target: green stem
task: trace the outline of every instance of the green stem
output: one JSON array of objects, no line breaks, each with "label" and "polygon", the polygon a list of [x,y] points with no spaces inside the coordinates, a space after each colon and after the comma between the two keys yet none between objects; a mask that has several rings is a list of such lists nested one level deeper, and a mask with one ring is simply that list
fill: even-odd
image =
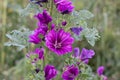
[{"label": "green stem", "polygon": [[[29,52],[30,48],[30,44],[28,44],[28,47],[23,50],[24,56],[24,75],[23,76],[25,77],[27,73],[27,72],[26,65],[27,67],[26,62],[26,54]],[[34,75],[33,74],[33,76],[34,76]]]},{"label": "green stem", "polygon": [[27,73],[26,68],[26,54],[27,52],[26,47],[23,51],[24,55],[24,63],[23,61],[24,65],[24,72],[23,76],[25,77]]},{"label": "green stem", "polygon": [[47,49],[45,49],[44,54],[43,66],[43,70],[45,66],[46,66],[47,62]]},{"label": "green stem", "polygon": [[[5,35],[6,29],[5,29],[7,18],[7,5],[8,1],[6,0],[4,0],[3,4],[3,8],[2,21],[2,44],[4,44],[5,40]],[[5,57],[4,48],[5,47],[1,46],[1,62],[4,67]]]},{"label": "green stem", "polygon": [[[43,69],[47,63],[47,48],[44,53],[44,57],[43,64]],[[50,0],[50,6],[49,11],[51,16],[52,16],[53,8],[53,0]],[[46,6],[47,8],[47,4],[46,2]]]},{"label": "green stem", "polygon": [[48,4],[47,6],[48,3],[45,4],[46,8],[47,10],[48,8]]},{"label": "green stem", "polygon": [[53,0],[51,0],[50,3],[50,14],[52,17],[53,7]]}]

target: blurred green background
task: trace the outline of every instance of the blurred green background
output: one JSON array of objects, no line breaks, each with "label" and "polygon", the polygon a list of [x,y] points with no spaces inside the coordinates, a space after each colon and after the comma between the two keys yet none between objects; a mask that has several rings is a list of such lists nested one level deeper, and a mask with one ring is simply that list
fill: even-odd
[{"label": "blurred green background", "polygon": [[[91,67],[92,65],[93,71],[96,71],[97,67],[101,65],[105,66],[106,70],[105,69],[105,74],[110,78],[107,80],[120,80],[120,0],[74,0],[77,2],[75,3],[74,3],[76,7],[76,10],[85,9],[87,9],[92,12],[95,16],[94,18],[88,21],[90,26],[95,26],[99,31],[101,38],[97,41],[95,46],[93,47],[92,48],[96,51],[96,55],[90,62]],[[28,0],[0,0],[0,80],[23,80],[22,76],[22,72],[20,75],[19,71],[20,73],[21,66],[17,65],[17,63],[19,64],[24,55],[25,51],[26,50],[21,51],[17,51],[15,47],[8,47],[4,46],[4,44],[7,40],[8,41],[5,35],[6,33],[11,31],[15,29],[19,29],[21,27],[26,27],[32,29],[36,26],[35,20],[33,18],[29,17],[20,17],[18,13],[20,9],[26,7]],[[78,44],[80,45],[78,46],[82,47],[86,46],[91,48],[91,47],[88,43],[84,42]],[[14,68],[16,65],[19,66],[19,70]],[[13,73],[10,72],[14,70],[13,69],[18,71],[14,71]]]}]

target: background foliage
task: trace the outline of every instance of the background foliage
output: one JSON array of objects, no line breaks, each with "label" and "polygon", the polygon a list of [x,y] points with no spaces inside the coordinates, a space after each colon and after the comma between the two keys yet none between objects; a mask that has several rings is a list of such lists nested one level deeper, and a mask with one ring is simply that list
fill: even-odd
[{"label": "background foliage", "polygon": [[[88,9],[90,11],[95,15],[94,18],[91,19],[87,22],[89,23],[88,26],[95,26],[99,31],[101,37],[97,43],[94,47],[92,47],[96,52],[96,56],[90,61],[90,65],[91,65],[94,71],[96,71],[97,67],[101,65],[104,65],[106,69],[105,74],[109,76],[109,80],[120,80],[120,48],[120,22],[120,0],[74,0],[76,8],[76,10],[84,9]],[[25,27],[31,29],[31,30],[35,28],[36,24],[35,21],[36,21],[32,16],[32,15],[26,17],[22,17],[17,13],[21,12],[22,8],[26,7],[28,0],[0,0],[0,42],[0,80],[4,80],[2,79],[9,80],[22,80],[24,73],[23,75],[22,71],[25,70],[23,66],[24,65],[23,61],[24,53],[27,53],[26,49],[19,51],[16,50],[16,47],[8,47],[4,46],[4,43],[8,41],[6,36],[4,35],[9,32],[10,32],[15,29],[19,29]],[[80,48],[84,47],[91,48],[91,47],[86,41],[82,41],[77,43]],[[31,49],[32,48],[35,46],[31,45]],[[59,61],[58,61],[59,63],[61,62]]]}]

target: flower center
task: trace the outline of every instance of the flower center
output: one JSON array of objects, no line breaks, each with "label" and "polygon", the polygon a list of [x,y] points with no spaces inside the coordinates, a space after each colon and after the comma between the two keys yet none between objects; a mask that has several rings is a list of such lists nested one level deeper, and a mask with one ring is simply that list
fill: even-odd
[{"label": "flower center", "polygon": [[61,48],[61,43],[58,43],[56,39],[54,46],[56,48],[54,49]]}]

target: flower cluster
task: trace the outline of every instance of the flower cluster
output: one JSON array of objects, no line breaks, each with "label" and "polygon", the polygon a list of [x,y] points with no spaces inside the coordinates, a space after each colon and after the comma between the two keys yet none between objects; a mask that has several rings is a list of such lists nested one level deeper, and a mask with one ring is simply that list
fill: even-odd
[{"label": "flower cluster", "polygon": [[[62,28],[55,28],[57,27],[56,24],[53,23],[52,21],[52,18],[46,10],[45,10],[41,13],[37,13],[39,14],[35,15],[35,18],[38,20],[37,25],[38,26],[29,37],[29,42],[36,44],[38,44],[42,42],[45,43],[46,48],[47,48],[51,51],[58,55],[59,56],[70,53],[71,51],[72,53],[72,45],[74,41],[74,39],[70,33],[71,32],[67,32]],[[50,65],[46,65],[44,69],[45,77],[46,80],[50,80],[56,76],[57,75],[57,71],[54,66]],[[36,48],[34,52],[35,53],[38,55],[38,58],[34,58],[33,62],[31,63],[34,63],[39,60],[43,59],[44,61],[44,52],[42,47],[42,49]],[[66,76],[64,75],[69,72],[68,78],[69,77],[70,77],[70,72],[71,70],[72,72],[72,68],[69,67],[63,74],[62,78],[63,76],[63,80],[65,76],[66,77],[67,77],[67,74]],[[78,70],[79,72],[78,67],[77,69],[74,65],[73,70],[75,69],[76,71],[72,73],[71,74],[73,74],[73,77],[71,78],[75,78],[78,74]],[[61,24],[63,25],[61,26],[66,26],[67,22],[65,21],[64,20]],[[38,73],[39,71],[39,69],[34,70]],[[30,57],[29,56],[27,56],[32,54],[30,53],[26,56]],[[52,24],[50,24],[51,22],[52,22]],[[68,80],[70,79],[66,79]]]},{"label": "flower cluster", "polygon": [[[45,62],[47,58],[46,57],[47,54],[50,53],[49,55],[51,55],[53,53],[60,57],[67,54],[71,54],[73,51],[72,58],[72,59],[76,59],[79,60],[78,62],[80,62],[79,64],[83,64],[81,62],[86,65],[87,65],[89,61],[95,54],[94,50],[91,49],[89,50],[85,48],[82,49],[80,53],[79,47],[73,48],[73,44],[75,40],[72,36],[71,32],[72,33],[76,35],[80,35],[83,29],[82,27],[73,27],[69,25],[70,26],[69,30],[66,30],[67,23],[68,24],[66,20],[62,19],[62,23],[61,21],[60,24],[59,24],[54,21],[54,19],[49,13],[47,9],[48,8],[44,9],[42,13],[39,13],[34,16],[37,21],[37,26],[38,26],[29,37],[29,42],[40,45],[39,44],[41,43],[42,44],[42,48],[36,48],[34,51],[27,54],[27,56],[29,59],[31,55],[36,54],[37,54],[38,57],[34,58],[32,62],[32,63],[36,63],[36,61],[41,60],[42,60],[44,64],[43,67],[44,71],[44,76],[45,80],[51,80],[56,77],[59,71],[52,65],[46,64]],[[77,64],[77,61],[74,63],[66,63],[63,71],[61,76],[63,80],[75,80],[81,72],[81,69],[79,65]],[[71,1],[69,0],[54,0],[55,5],[59,13],[63,14],[67,14],[71,13],[74,9],[74,7]],[[36,1],[37,4],[40,4],[45,2],[49,2],[49,0],[30,0],[31,2]],[[103,73],[104,68],[101,68],[97,71],[99,76],[101,76]],[[37,73],[41,70],[37,68],[35,69],[36,73]],[[46,62],[49,63],[49,61]],[[108,80],[107,79],[103,79],[106,80]],[[103,77],[105,78],[105,76]]]},{"label": "flower cluster", "polygon": [[[29,42],[31,42],[35,44],[39,44],[42,40],[43,38],[44,40],[44,37],[46,34],[48,30],[48,25],[52,20],[52,18],[46,10],[44,10],[42,14],[40,13],[39,12],[36,16],[35,14],[35,18],[38,20],[37,24],[38,28],[37,28],[32,32],[34,33],[30,35]],[[41,37],[40,39],[40,35],[43,35],[42,39]]]}]

